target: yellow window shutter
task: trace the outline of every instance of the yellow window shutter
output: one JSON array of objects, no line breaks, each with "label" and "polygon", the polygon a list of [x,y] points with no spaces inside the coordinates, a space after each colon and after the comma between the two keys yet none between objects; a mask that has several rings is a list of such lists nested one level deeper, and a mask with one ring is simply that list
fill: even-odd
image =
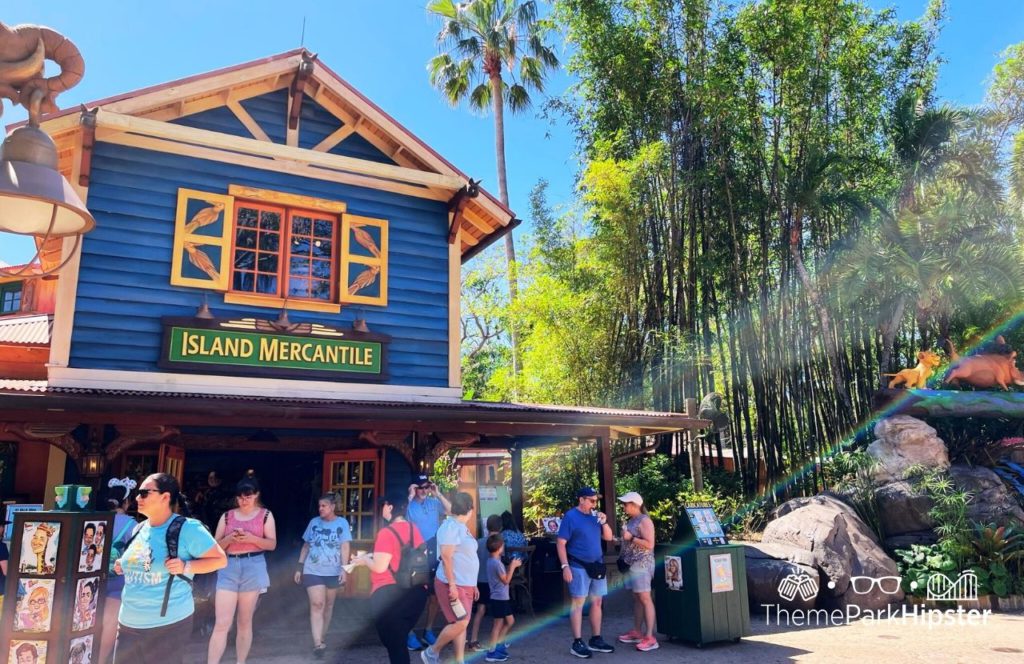
[{"label": "yellow window shutter", "polygon": [[174,285],[222,291],[227,291],[231,275],[231,255],[234,225],[233,196],[180,188],[178,194],[170,283]]},{"label": "yellow window shutter", "polygon": [[340,301],[343,303],[387,306],[388,267],[388,220],[346,214],[342,214],[342,242],[340,262]]}]

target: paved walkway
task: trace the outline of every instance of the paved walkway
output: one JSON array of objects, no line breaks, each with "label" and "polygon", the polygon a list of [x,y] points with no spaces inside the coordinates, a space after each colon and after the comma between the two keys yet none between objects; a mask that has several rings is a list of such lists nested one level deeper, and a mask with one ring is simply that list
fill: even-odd
[{"label": "paved walkway", "polygon": [[[610,655],[595,653],[593,662],[663,664],[690,661],[713,664],[730,662],[764,664],[804,662],[873,664],[879,662],[994,664],[1024,662],[1024,614],[992,614],[983,625],[928,625],[924,621],[860,620],[848,625],[829,627],[782,627],[768,623],[763,613],[752,616],[752,635],[737,643],[710,644],[702,649],[661,638],[661,649],[643,654],[623,645]],[[258,631],[249,664],[287,664],[313,661],[303,596],[296,595],[292,606],[264,605],[257,616]],[[521,635],[512,642],[510,662],[572,663],[578,660],[569,654],[568,624],[564,618],[520,619]],[[385,664],[388,660],[373,631],[364,629],[344,631],[345,626],[354,624],[362,615],[348,616],[340,602],[328,641],[327,664]],[[604,635],[609,641],[629,628],[629,598],[621,592],[608,599]],[[196,635],[188,649],[187,662],[205,662],[206,641]],[[231,644],[222,664],[235,664]],[[412,664],[419,664],[418,653],[413,653]],[[479,654],[470,661],[484,661]]]}]

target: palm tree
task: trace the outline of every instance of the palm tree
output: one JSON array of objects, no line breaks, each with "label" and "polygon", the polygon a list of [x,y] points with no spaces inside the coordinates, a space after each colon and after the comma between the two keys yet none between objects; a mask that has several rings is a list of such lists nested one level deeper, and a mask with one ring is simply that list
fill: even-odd
[{"label": "palm tree", "polygon": [[[531,106],[530,91],[542,92],[547,71],[559,65],[553,48],[546,43],[550,24],[539,19],[536,0],[471,0],[464,2],[449,0],[434,0],[427,5],[427,11],[441,18],[443,23],[437,39],[441,53],[430,60],[428,67],[431,84],[438,88],[453,107],[467,99],[474,110],[484,112],[490,107],[494,116],[499,195],[503,204],[509,206],[504,141],[504,111],[506,107],[514,113],[523,111]],[[506,233],[505,241],[510,297],[516,299],[515,251],[512,233]],[[513,356],[515,364],[515,332],[513,328]]]}]

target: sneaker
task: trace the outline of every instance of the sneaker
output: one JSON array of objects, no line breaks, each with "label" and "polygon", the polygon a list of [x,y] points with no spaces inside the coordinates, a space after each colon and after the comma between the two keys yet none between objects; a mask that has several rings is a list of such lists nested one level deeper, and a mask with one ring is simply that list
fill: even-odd
[{"label": "sneaker", "polygon": [[640,643],[643,637],[637,630],[631,630],[630,631],[617,637],[618,642],[626,644],[635,644]]},{"label": "sneaker", "polygon": [[435,644],[437,637],[431,629],[426,629],[423,634],[423,642],[431,646]]},{"label": "sneaker", "polygon": [[614,647],[604,641],[600,635],[596,635],[591,638],[587,644],[590,650],[605,653],[610,653],[614,652]]},{"label": "sneaker", "polygon": [[[587,646],[581,639],[575,639],[572,644],[570,651],[574,656],[581,658],[591,658],[592,656],[591,650]],[[431,664],[435,663],[427,663]]]},{"label": "sneaker", "polygon": [[507,655],[508,653],[508,649],[511,645],[508,643],[502,643],[504,644],[499,644],[495,649],[499,650]]},{"label": "sneaker", "polygon": [[414,633],[410,632],[407,638],[407,647],[409,651],[417,651],[423,649],[423,645]]},{"label": "sneaker", "polygon": [[424,664],[440,664],[440,659],[439,654],[433,651],[432,647],[428,646],[419,652],[421,659]]},{"label": "sneaker", "polygon": [[486,646],[477,641],[474,641],[467,643],[467,649],[477,652],[486,652],[487,650]]},{"label": "sneaker", "polygon": [[637,650],[645,652],[655,650],[660,647],[658,641],[653,637],[644,637],[636,646]]},{"label": "sneaker", "polygon": [[508,654],[499,648],[495,648],[495,649],[491,651],[486,653],[485,660],[488,662],[506,662],[509,658]]}]

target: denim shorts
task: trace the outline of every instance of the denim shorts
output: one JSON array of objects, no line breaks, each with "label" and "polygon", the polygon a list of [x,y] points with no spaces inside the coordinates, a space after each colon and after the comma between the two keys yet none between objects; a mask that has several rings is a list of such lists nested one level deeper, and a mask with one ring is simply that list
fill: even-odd
[{"label": "denim shorts", "polygon": [[230,591],[235,593],[261,591],[269,587],[270,582],[266,564],[265,556],[261,555],[246,557],[228,557],[227,566],[217,572],[216,589]]},{"label": "denim shorts", "polygon": [[654,574],[654,565],[649,565],[645,566],[633,564],[625,575],[624,586],[628,589],[635,593],[647,592],[651,592],[652,581]]},{"label": "denim shorts", "polygon": [[576,598],[581,598],[589,596],[600,597],[607,595],[607,578],[601,579],[591,579],[584,569],[570,564],[569,568],[572,574],[572,580],[569,585],[569,592],[571,597]]}]

